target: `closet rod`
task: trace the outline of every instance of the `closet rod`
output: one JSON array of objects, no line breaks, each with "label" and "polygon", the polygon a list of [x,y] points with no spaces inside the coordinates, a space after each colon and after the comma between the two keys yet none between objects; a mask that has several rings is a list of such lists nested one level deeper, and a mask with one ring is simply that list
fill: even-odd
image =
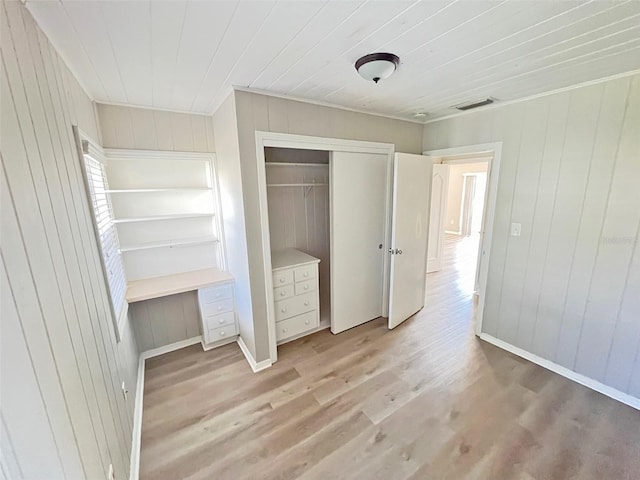
[{"label": "closet rod", "polygon": [[327,166],[328,168],[329,164],[327,163],[299,163],[279,162],[265,162],[265,165],[280,166]]}]

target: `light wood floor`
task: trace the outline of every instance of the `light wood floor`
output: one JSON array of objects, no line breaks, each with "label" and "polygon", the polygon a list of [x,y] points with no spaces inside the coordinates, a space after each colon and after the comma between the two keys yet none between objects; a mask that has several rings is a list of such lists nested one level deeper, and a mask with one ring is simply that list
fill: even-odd
[{"label": "light wood floor", "polygon": [[398,328],[389,332],[382,318],[336,336],[324,331],[280,347],[276,366],[254,375],[235,344],[205,353],[197,345],[147,361],[141,459],[141,479],[330,479],[337,478],[370,479],[640,479],[640,412],[583,387],[477,339],[473,334],[471,290],[473,285],[474,239],[447,238],[447,265],[439,272],[428,276],[427,308]]}]

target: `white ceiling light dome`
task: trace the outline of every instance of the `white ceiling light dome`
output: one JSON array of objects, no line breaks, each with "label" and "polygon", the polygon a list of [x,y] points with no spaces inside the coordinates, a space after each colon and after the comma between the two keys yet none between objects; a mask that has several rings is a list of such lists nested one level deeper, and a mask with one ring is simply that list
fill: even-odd
[{"label": "white ceiling light dome", "polygon": [[377,83],[382,79],[388,78],[397,68],[400,61],[399,57],[391,53],[373,53],[364,56],[357,60],[355,64],[355,67],[359,74],[365,79]]}]

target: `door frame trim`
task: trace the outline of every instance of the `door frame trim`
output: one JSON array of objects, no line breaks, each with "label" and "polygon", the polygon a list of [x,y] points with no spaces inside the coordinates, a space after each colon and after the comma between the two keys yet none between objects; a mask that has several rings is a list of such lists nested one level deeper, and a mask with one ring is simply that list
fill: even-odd
[{"label": "door frame trim", "polygon": [[265,296],[267,307],[267,319],[270,358],[272,363],[277,362],[277,348],[274,305],[270,239],[264,147],[270,147],[289,148],[315,150],[386,154],[388,159],[386,189],[385,230],[383,285],[383,315],[388,315],[388,303],[390,255],[387,250],[390,244],[391,188],[393,161],[395,150],[395,144],[300,135],[262,131],[255,130],[255,137],[258,179],[258,195],[260,211],[262,256],[264,264],[265,286]]},{"label": "door frame trim", "polygon": [[[487,186],[485,196],[485,206],[481,241],[478,254],[482,256],[478,277],[478,303],[475,316],[476,323],[475,332],[478,337],[481,333],[486,299],[486,288],[488,276],[493,235],[501,159],[503,142],[486,143],[424,151],[423,154],[433,157],[434,163],[442,163],[446,159],[448,164],[471,163],[471,154],[474,162],[488,160],[487,173]],[[468,158],[455,158],[463,155]],[[452,160],[446,157],[453,157]]]}]

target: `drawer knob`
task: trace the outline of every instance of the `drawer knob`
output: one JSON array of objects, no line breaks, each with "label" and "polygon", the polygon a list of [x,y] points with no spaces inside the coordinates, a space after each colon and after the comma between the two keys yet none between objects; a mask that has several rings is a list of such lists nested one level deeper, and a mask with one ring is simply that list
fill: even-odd
[{"label": "drawer knob", "polygon": [[285,278],[283,277],[282,277],[279,279],[280,283],[284,283],[285,282]]},{"label": "drawer knob", "polygon": [[306,320],[305,323],[307,325],[309,325],[310,322],[308,321],[310,320]]},{"label": "drawer knob", "polygon": [[284,333],[288,332],[287,331],[287,328],[283,328],[282,331]]},{"label": "drawer knob", "polygon": [[305,285],[304,288],[304,290],[308,290],[309,289],[309,285]]},{"label": "drawer knob", "polygon": [[224,308],[222,306],[218,306],[218,311],[220,311]]},{"label": "drawer knob", "polygon": [[219,323],[222,324],[224,323],[224,319],[219,319]]},{"label": "drawer knob", "polygon": [[310,305],[309,304],[309,301],[305,301],[304,304],[306,306]]},{"label": "drawer knob", "polygon": [[282,308],[281,311],[281,313],[285,313],[286,312],[286,308]]},{"label": "drawer knob", "polygon": [[283,290],[281,293],[280,291],[280,296],[285,296],[286,294],[285,290],[284,292]]},{"label": "drawer knob", "polygon": [[308,277],[308,272],[304,272],[303,276],[306,277]]},{"label": "drawer knob", "polygon": [[223,331],[221,331],[220,334],[220,336],[225,336],[225,332]]}]

